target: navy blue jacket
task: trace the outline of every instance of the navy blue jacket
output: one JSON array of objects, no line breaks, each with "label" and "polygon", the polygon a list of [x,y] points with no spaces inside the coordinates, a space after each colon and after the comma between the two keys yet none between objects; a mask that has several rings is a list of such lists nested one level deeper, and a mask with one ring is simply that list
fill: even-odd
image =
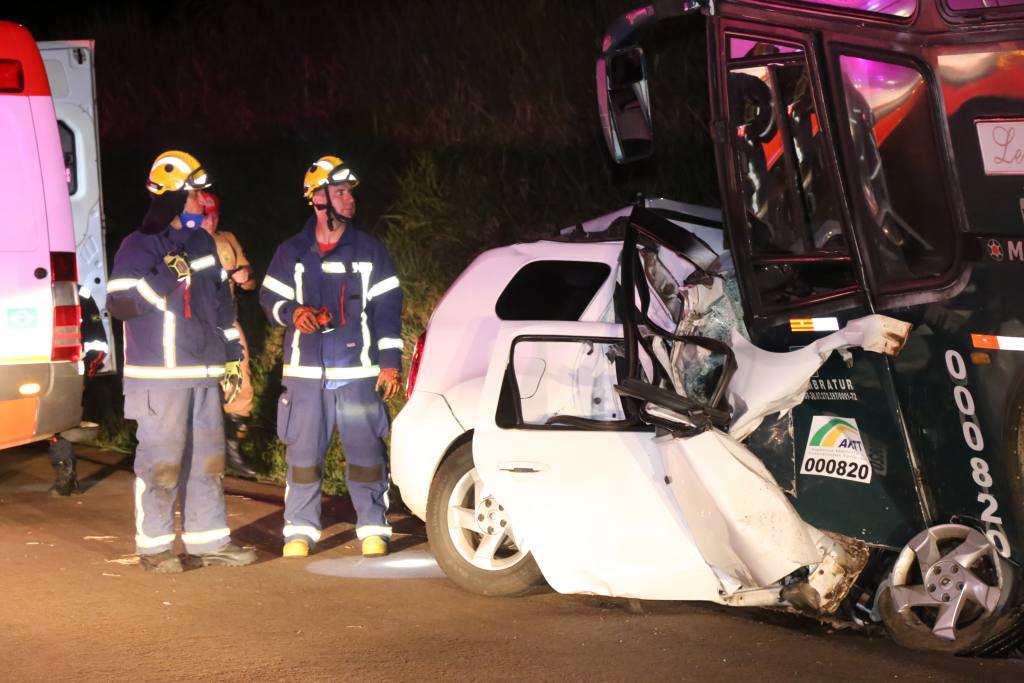
[{"label": "navy blue jacket", "polygon": [[[107,288],[109,313],[124,321],[124,388],[126,393],[131,390],[212,385],[223,375],[225,362],[243,358],[238,331],[233,327],[235,313],[226,276],[221,266],[213,238],[204,230],[177,230],[170,227],[156,234],[135,231],[124,239],[115,257]],[[191,265],[189,280],[180,282],[162,259],[169,253],[183,253]]]},{"label": "navy blue jacket", "polygon": [[[273,324],[285,327],[283,378],[286,386],[304,382],[343,381],[376,377],[382,368],[400,369],[402,352],[401,319],[403,296],[393,263],[383,244],[371,236],[348,225],[336,246],[321,258],[315,234],[316,222],[312,216],[301,231],[281,244],[274,255],[260,290],[260,303]],[[303,305],[318,309],[325,305],[331,314],[330,331],[300,334],[292,322],[293,310]]]}]

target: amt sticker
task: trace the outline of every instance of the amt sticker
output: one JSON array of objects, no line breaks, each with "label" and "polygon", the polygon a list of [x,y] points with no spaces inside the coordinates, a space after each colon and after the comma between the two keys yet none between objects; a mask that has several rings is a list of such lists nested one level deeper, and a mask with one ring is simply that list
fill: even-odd
[{"label": "amt sticker", "polygon": [[855,419],[826,416],[813,416],[800,473],[808,475],[829,477],[866,484],[872,481],[872,469]]}]

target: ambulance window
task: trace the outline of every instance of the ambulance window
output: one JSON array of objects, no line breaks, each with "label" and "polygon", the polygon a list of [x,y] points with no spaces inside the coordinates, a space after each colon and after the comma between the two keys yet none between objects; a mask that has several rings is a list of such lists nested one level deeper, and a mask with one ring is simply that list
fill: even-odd
[{"label": "ambulance window", "polygon": [[948,271],[955,253],[956,236],[950,210],[943,193],[944,181],[928,85],[915,66],[844,55],[839,60],[846,101],[846,115],[858,176],[851,182],[860,206],[875,277],[883,288],[898,289],[913,281],[939,277]]},{"label": "ambulance window", "polygon": [[607,264],[598,262],[570,261],[537,261],[528,264],[518,271],[498,298],[495,308],[496,313],[501,320],[540,320],[575,321],[579,319],[612,270]]},{"label": "ambulance window", "polygon": [[855,286],[829,146],[822,129],[806,58],[801,47],[729,35],[730,68],[728,73],[729,129],[743,199],[754,275],[762,305],[784,307]]},{"label": "ambulance window", "polygon": [[66,173],[69,195],[74,196],[77,192],[78,187],[77,170],[77,157],[75,149],[75,137],[73,132],[69,126],[63,121],[58,120],[58,128]]}]

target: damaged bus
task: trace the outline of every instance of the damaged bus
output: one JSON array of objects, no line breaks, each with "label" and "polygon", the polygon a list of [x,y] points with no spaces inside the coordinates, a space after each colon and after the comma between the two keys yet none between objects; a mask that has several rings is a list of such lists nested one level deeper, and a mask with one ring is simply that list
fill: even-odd
[{"label": "damaged bus", "polygon": [[1024,636],[1024,433],[1024,325],[1014,285],[1024,262],[1024,0],[678,0],[647,5],[619,18],[609,29],[596,68],[599,109],[609,153],[621,164],[644,158],[655,150],[647,40],[668,22],[706,20],[713,139],[722,207],[719,212],[656,199],[564,232],[558,239],[491,250],[472,263],[441,300],[412,358],[408,403],[394,421],[391,472],[411,510],[425,520],[433,552],[449,578],[468,590],[495,595],[521,594],[542,578],[558,592],[712,602],[790,610],[847,625],[884,627],[903,646],[962,654],[997,654],[1015,650]]}]

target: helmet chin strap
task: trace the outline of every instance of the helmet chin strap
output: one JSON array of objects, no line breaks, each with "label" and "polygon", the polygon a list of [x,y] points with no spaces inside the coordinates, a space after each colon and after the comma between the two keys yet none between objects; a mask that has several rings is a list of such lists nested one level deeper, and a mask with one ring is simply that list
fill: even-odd
[{"label": "helmet chin strap", "polygon": [[326,210],[327,214],[327,224],[328,230],[332,232],[344,226],[346,226],[351,222],[350,218],[343,215],[336,211],[331,201],[329,200],[323,205],[314,204],[314,208],[321,210]]}]

